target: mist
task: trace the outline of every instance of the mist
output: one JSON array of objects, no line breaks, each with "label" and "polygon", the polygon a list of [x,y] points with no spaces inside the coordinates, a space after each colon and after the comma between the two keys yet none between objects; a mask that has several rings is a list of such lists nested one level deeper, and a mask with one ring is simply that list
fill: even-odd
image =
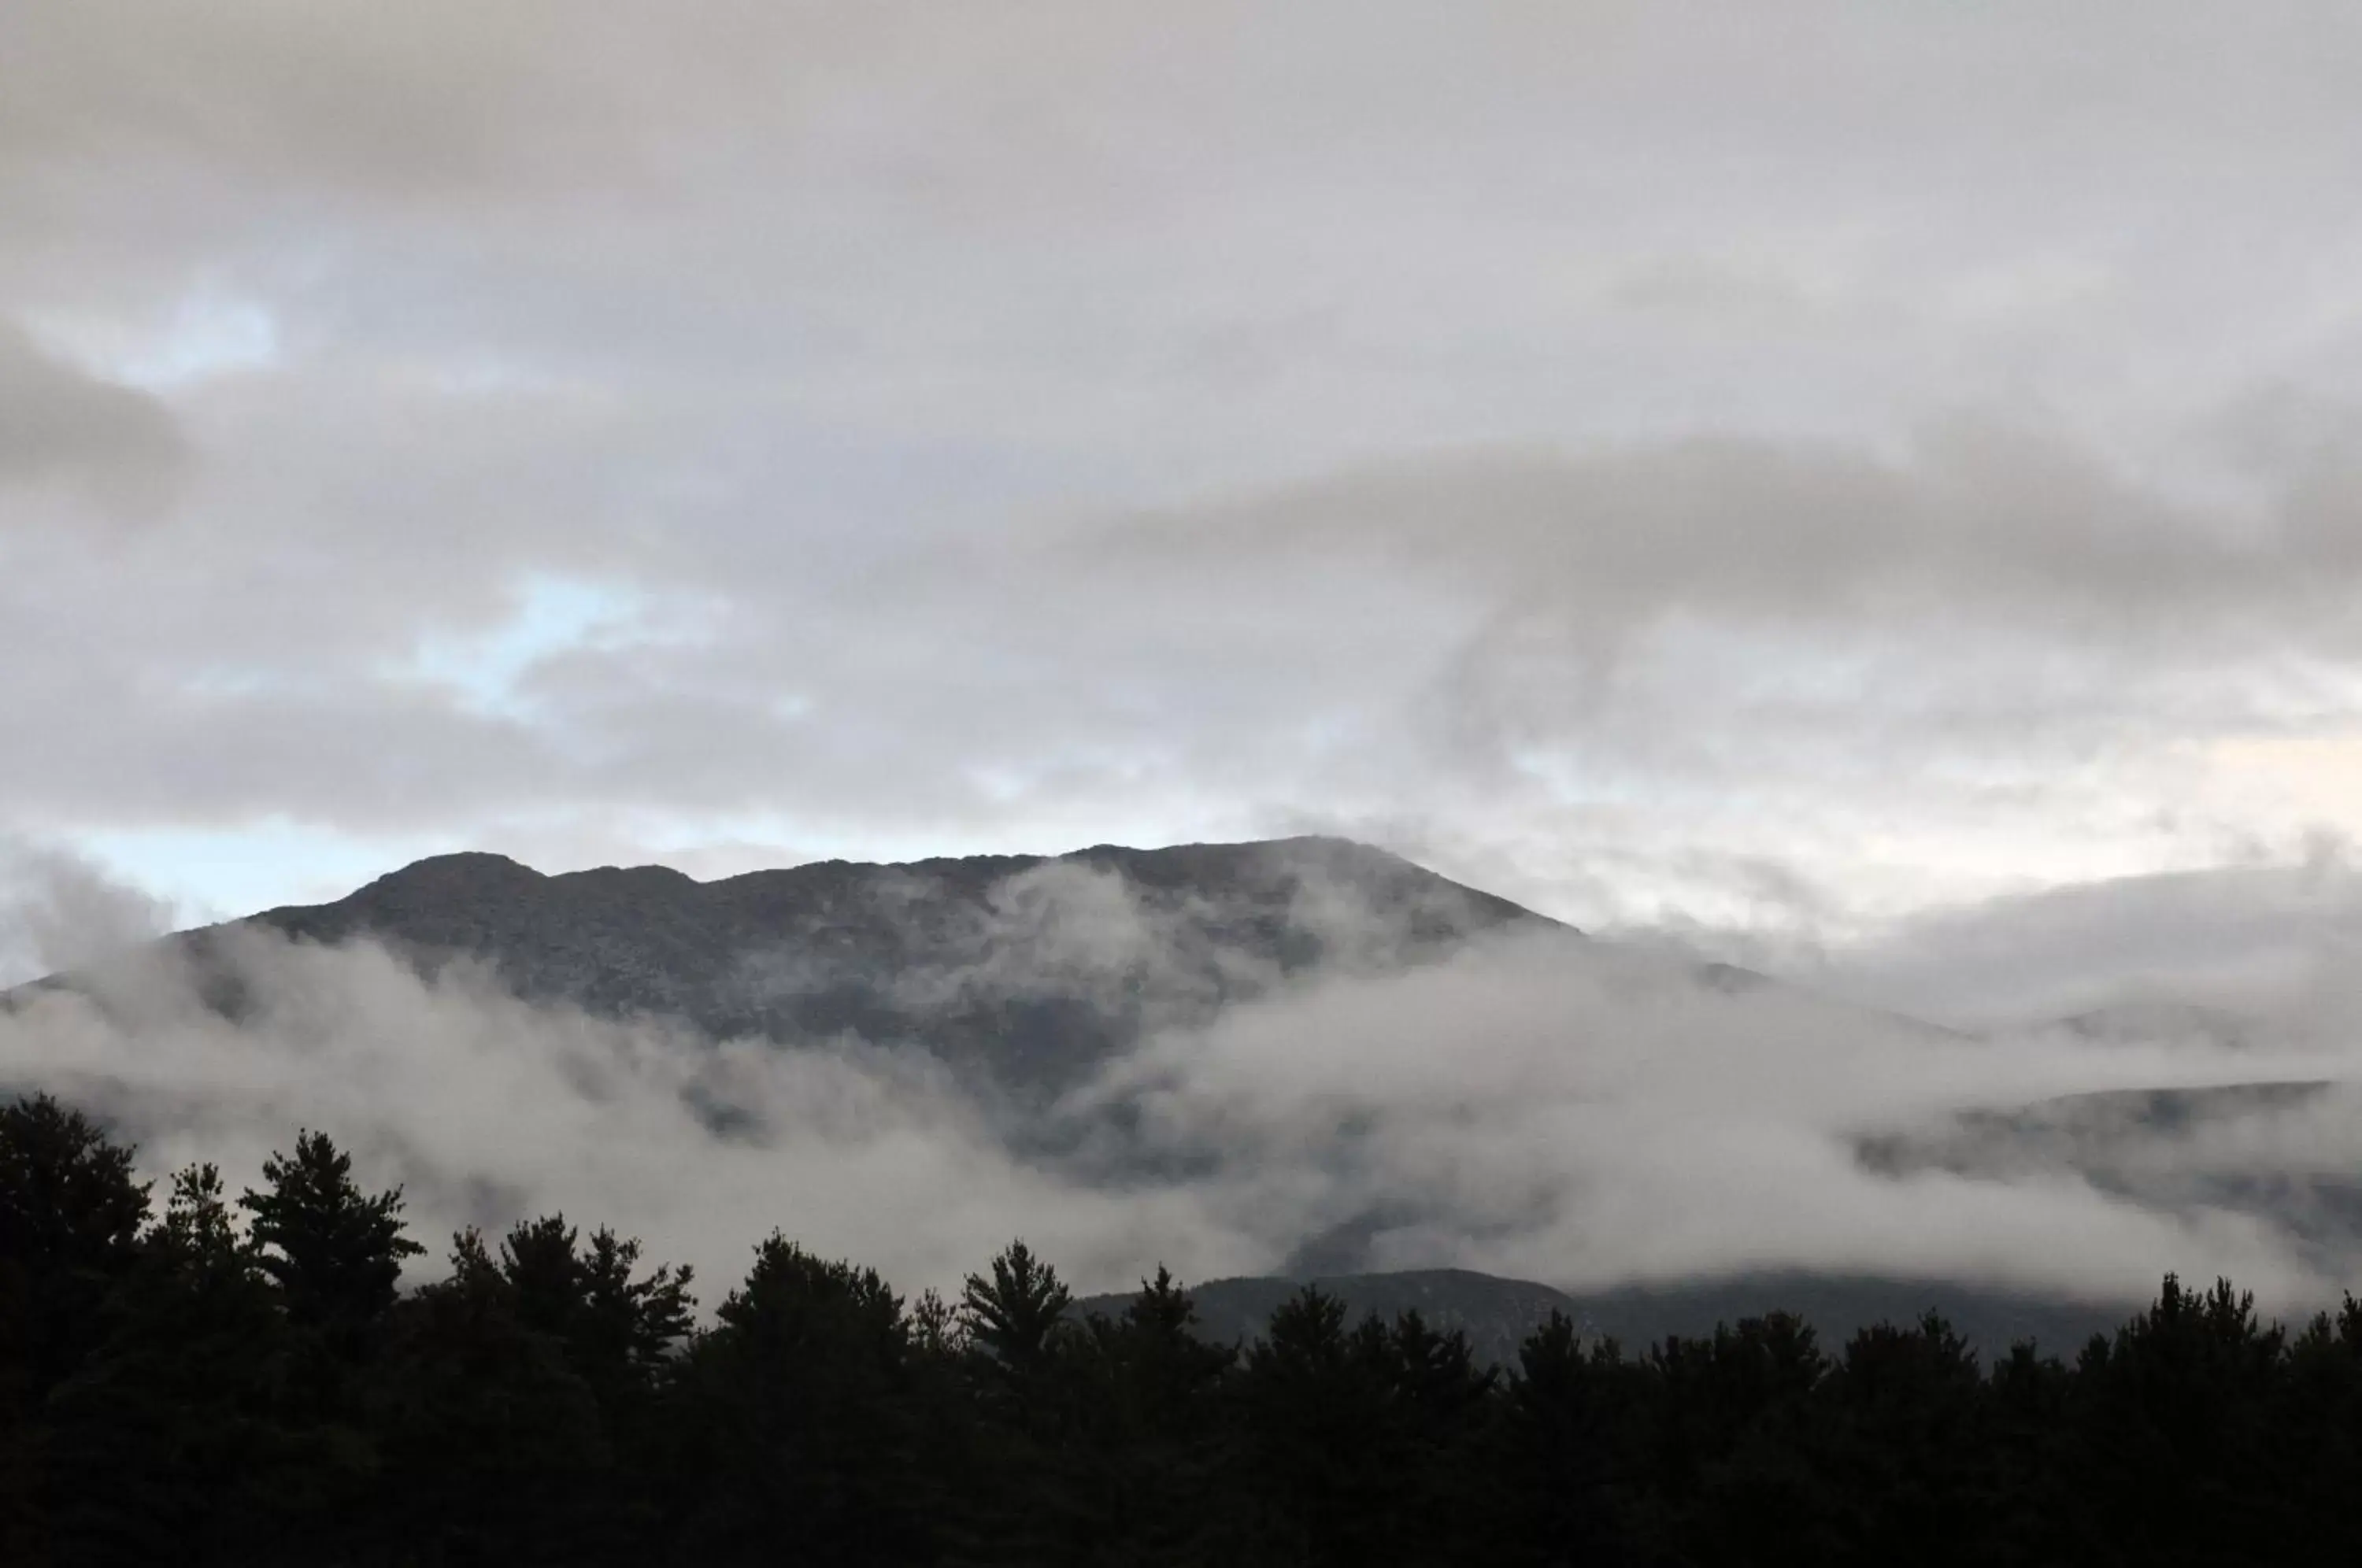
[{"label": "mist", "polygon": [[[1043,1107],[996,1098],[906,1039],[707,1039],[678,1021],[608,1018],[508,995],[490,972],[460,963],[422,972],[373,943],[294,944],[256,926],[223,928],[202,965],[180,944],[141,945],[91,966],[78,988],[19,990],[0,1018],[0,1083],[59,1093],[137,1140],[147,1174],[217,1159],[237,1186],[305,1126],[331,1132],[370,1182],[404,1187],[414,1233],[427,1241],[553,1210],[645,1238],[653,1255],[692,1264],[716,1295],[773,1227],[821,1252],[872,1263],[904,1290],[946,1286],[1021,1234],[1086,1289],[1124,1289],[1161,1261],[1187,1279],[1277,1271],[1327,1237],[1355,1236],[1367,1267],[1465,1266],[1580,1289],[1787,1268],[1978,1283],[2103,1303],[2142,1299],[2163,1271],[2230,1275],[2290,1309],[2333,1297],[2356,1236],[2241,1198],[2240,1175],[2331,1173],[2362,1155],[2362,1105],[2345,1094],[2242,1105],[2179,1127],[2117,1126],[2104,1142],[1992,1132],[1963,1153],[1960,1120],[2096,1092],[2345,1077],[2354,1065],[2333,1039],[2233,1049],[2203,1037],[2101,1038],[2049,1027],[1976,1036],[1550,926],[1513,927],[1431,962],[1399,963],[1402,916],[1316,885],[1302,901],[1338,958],[1300,977],[1212,970],[1177,937],[1181,910],[1108,874],[1057,867],[1002,882],[953,970],[915,982],[1082,999],[1146,1019],[1140,1038]],[[102,932],[134,904],[94,897]],[[1879,1139],[1908,1145],[1909,1159],[1866,1157]]]}]

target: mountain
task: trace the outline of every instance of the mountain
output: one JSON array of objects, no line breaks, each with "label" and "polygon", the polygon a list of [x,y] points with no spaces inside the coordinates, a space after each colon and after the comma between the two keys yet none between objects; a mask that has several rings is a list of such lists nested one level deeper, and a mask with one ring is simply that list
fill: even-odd
[{"label": "mountain", "polygon": [[[2092,1334],[2113,1331],[2134,1308],[2027,1295],[1956,1282],[1774,1272],[1578,1293],[1464,1270],[1440,1269],[1292,1278],[1251,1276],[1211,1280],[1191,1286],[1200,1336],[1211,1342],[1245,1344],[1261,1338],[1274,1309],[1308,1284],[1340,1298],[1352,1321],[1373,1313],[1387,1320],[1414,1309],[1434,1328],[1464,1331],[1480,1362],[1514,1367],[1519,1344],[1554,1312],[1563,1313],[1587,1336],[1615,1339],[1632,1354],[1670,1335],[1709,1336],[1716,1326],[1777,1310],[1794,1312],[1814,1326],[1820,1347],[1834,1355],[1857,1331],[1880,1323],[1910,1324],[1930,1309],[1939,1310],[1989,1363],[2020,1340],[2033,1340],[2045,1353],[2070,1357]],[[1114,1293],[1076,1301],[1073,1311],[1120,1315],[1130,1297]]]},{"label": "mountain", "polygon": [[[1580,1307],[1573,1297],[1544,1285],[1452,1268],[1312,1277],[1305,1279],[1246,1276],[1208,1281],[1190,1286],[1200,1337],[1216,1343],[1248,1343],[1261,1338],[1272,1312],[1298,1289],[1308,1284],[1340,1298],[1353,1322],[1373,1313],[1386,1320],[1416,1309],[1432,1328],[1462,1331],[1481,1361],[1514,1366],[1519,1343],[1557,1311],[1579,1320]],[[1131,1297],[1118,1294],[1078,1299],[1072,1311],[1119,1316]]]},{"label": "mountain", "polygon": [[1866,1168],[1895,1178],[1934,1173],[1981,1179],[2070,1179],[2156,1210],[2245,1216],[2281,1231],[2307,1256],[2334,1273],[2362,1246],[2362,1180],[2341,1160],[2323,1161],[2317,1147],[2328,1129],[2352,1125],[2362,1094],[2352,1083],[2309,1078],[2077,1094],[2012,1108],[1962,1110],[1931,1125],[1860,1138],[1855,1154]]},{"label": "mountain", "polygon": [[[1141,850],[1102,845],[1059,856],[989,856],[880,865],[830,861],[701,883],[668,867],[603,868],[549,877],[496,854],[457,854],[418,861],[330,904],[278,908],[240,922],[323,944],[371,936],[431,970],[459,958],[485,966],[520,997],[571,1001],[599,1014],[679,1017],[712,1037],[759,1035],[788,1042],[853,1033],[876,1043],[921,1044],[958,1070],[1007,1090],[1052,1093],[1148,1029],[1195,1021],[1314,966],[1381,970],[1443,956],[1472,937],[1517,925],[1573,933],[1509,901],[1453,882],[1385,851],[1342,839],[1309,837]],[[182,937],[201,963],[224,927]]]},{"label": "mountain", "polygon": [[2279,1043],[2287,1031],[2266,1019],[2251,1017],[2220,1007],[2158,999],[2118,1002],[2058,1020],[2056,1027],[2079,1039],[2104,1044],[2150,1044],[2165,1042],[2207,1044],[2235,1050]]}]

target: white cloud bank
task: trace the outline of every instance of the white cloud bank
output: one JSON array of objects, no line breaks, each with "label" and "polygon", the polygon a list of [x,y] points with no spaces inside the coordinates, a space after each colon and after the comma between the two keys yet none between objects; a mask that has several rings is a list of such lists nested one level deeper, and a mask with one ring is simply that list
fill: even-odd
[{"label": "white cloud bank", "polygon": [[[156,1172],[202,1154],[247,1177],[301,1125],[325,1128],[352,1149],[369,1180],[404,1183],[422,1235],[552,1209],[633,1232],[716,1282],[734,1277],[747,1245],[777,1224],[818,1249],[871,1261],[906,1288],[947,1283],[1021,1232],[1087,1287],[1119,1287],[1160,1260],[1191,1278],[1275,1269],[1299,1244],[1340,1227],[1364,1226],[1376,1264],[1469,1265],[1578,1287],[1777,1267],[1962,1280],[2114,1301],[2138,1298],[2164,1270],[2232,1274],[2278,1304],[2329,1298],[2357,1238],[2302,1235],[2210,1197],[2202,1177],[2262,1169],[2286,1133],[2289,1172],[2317,1175],[2362,1155],[2362,1103],[2344,1096],[2270,1116],[2127,1140],[2111,1156],[2145,1177],[2132,1193],[2095,1185],[2051,1149],[1999,1147],[1978,1165],[1885,1175],[1856,1155],[1861,1133],[1941,1127],[1955,1111],[2100,1089],[2352,1075],[2352,1052],[2328,1046],[2231,1053],[2203,1042],[2099,1042],[2047,1033],[1995,1041],[1948,1034],[1766,985],[1711,986],[1663,959],[1539,933],[1498,939],[1411,971],[1319,977],[1151,1036],[1068,1096],[1055,1115],[1073,1140],[1036,1154],[929,1058],[889,1042],[723,1042],[519,1001],[464,967],[425,981],[374,946],[325,949],[241,931],[220,955],[238,990],[234,1021],[203,1002],[198,973],[160,951],[108,965],[90,994],[31,993],[0,1021],[0,1079],[46,1087],[118,1121]],[[1057,988],[1121,982],[1154,916],[1126,909],[1111,929],[1045,917],[1038,881],[1020,906]],[[1076,913],[1106,915],[1104,883],[1084,878]]]}]

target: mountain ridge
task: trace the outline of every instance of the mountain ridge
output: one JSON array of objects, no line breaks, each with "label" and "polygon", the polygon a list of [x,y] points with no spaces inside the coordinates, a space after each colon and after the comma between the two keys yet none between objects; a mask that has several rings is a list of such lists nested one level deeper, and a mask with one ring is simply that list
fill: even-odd
[{"label": "mountain ridge", "polygon": [[[1783,1310],[1797,1315],[1814,1329],[1822,1350],[1837,1353],[1856,1331],[1880,1324],[1912,1325],[1929,1310],[1940,1312],[1989,1364],[2020,1341],[2033,1341],[2047,1353],[2070,1354],[2092,1334],[2108,1332],[2140,1305],[2015,1291],[1958,1281],[1771,1270],[1672,1282],[1571,1290],[1532,1281],[1454,1267],[1343,1274],[1225,1276],[1190,1285],[1198,1336],[1210,1342],[1247,1345],[1261,1338],[1273,1309],[1303,1288],[1314,1287],[1340,1299],[1352,1322],[1373,1314],[1385,1321],[1414,1309],[1437,1331],[1463,1332],[1480,1363],[1514,1368],[1520,1344],[1554,1312],[1563,1314],[1586,1339],[1617,1341],[1628,1353],[1642,1352],[1669,1336],[1709,1337],[1717,1326]],[[1069,1310],[1119,1316],[1131,1297],[1124,1292],[1079,1297]]]},{"label": "mountain ridge", "polygon": [[483,964],[522,999],[574,1002],[597,1014],[679,1018],[712,1038],[762,1036],[782,1042],[857,1035],[873,1042],[920,1044],[962,1072],[1024,1094],[1053,1093],[1149,1029],[1192,1021],[1319,966],[1392,967],[1434,959],[1479,936],[1512,928],[1581,933],[1500,897],[1452,881],[1390,852],[1341,837],[1301,837],[1142,849],[1102,844],[1056,856],[936,856],[898,864],[827,860],[700,881],[667,866],[606,867],[546,875],[502,854],[470,851],[422,858],[326,904],[282,906],[172,937],[201,961],[235,928],[263,928],[302,943],[378,939],[428,973],[458,958]]}]

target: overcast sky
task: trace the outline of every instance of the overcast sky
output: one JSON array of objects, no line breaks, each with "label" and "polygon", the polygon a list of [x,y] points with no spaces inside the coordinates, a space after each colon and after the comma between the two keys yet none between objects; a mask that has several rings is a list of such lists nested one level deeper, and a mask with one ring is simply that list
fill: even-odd
[{"label": "overcast sky", "polygon": [[495,847],[547,869],[664,859],[701,876],[793,861],[1344,831],[1591,926],[1692,929],[1768,944],[1933,941],[1927,911],[2095,879],[2320,863],[2362,825],[2362,10],[2323,4],[1226,4],[363,3],[351,0],[11,0],[0,21],[0,826],[33,853],[80,853],[191,919],[330,896],[427,851]]}]

